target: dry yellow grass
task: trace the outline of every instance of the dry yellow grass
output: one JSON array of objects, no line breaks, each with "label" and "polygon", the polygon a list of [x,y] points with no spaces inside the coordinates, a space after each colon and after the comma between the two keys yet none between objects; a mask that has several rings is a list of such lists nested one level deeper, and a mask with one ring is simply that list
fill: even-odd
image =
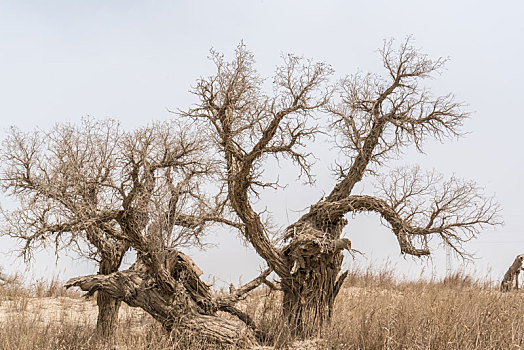
[{"label": "dry yellow grass", "polygon": [[[281,347],[289,345],[294,349],[519,349],[524,347],[524,293],[514,292],[502,293],[486,284],[458,274],[444,281],[397,282],[390,271],[373,272],[368,270],[351,274],[335,305],[334,317],[330,325],[326,326],[321,340],[290,344],[285,333],[278,306],[280,294],[260,290],[241,305],[256,318],[261,327],[268,331],[272,338],[261,349],[272,349],[268,344],[274,341]],[[93,300],[85,300],[76,293],[66,294],[58,287],[50,289],[44,286],[27,288],[15,283],[0,288],[0,349],[149,349],[213,349],[213,344],[204,344],[192,334],[183,334],[171,339],[163,333],[158,324],[140,310],[123,306],[120,315],[120,327],[112,339],[100,339],[95,335],[96,305]]]}]

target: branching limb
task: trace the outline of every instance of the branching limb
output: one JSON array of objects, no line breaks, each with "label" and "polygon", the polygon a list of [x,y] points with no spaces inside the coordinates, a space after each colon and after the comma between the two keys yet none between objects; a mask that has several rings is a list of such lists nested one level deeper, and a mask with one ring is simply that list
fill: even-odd
[{"label": "branching limb", "polygon": [[330,67],[322,63],[314,63],[292,55],[286,57],[283,66],[278,68],[274,81],[275,98],[268,96],[261,91],[261,79],[254,68],[254,57],[242,44],[237,47],[235,60],[228,62],[224,61],[224,56],[212,51],[212,57],[217,69],[216,75],[199,80],[194,91],[200,101],[196,107],[182,114],[208,123],[205,129],[212,130],[211,139],[216,140],[216,145],[223,154],[224,180],[228,187],[228,197],[230,205],[243,224],[242,233],[275,272],[282,277],[288,275],[282,255],[269,239],[259,214],[252,208],[249,195],[257,190],[253,188],[264,183],[258,180],[262,173],[261,162],[264,155],[284,156],[293,159],[310,180],[309,165],[306,154],[298,149],[305,145],[302,141],[314,137],[320,130],[315,126],[308,126],[307,120],[312,118],[312,112],[326,104],[332,92],[324,87],[332,71]]},{"label": "branching limb", "polygon": [[272,290],[275,291],[281,291],[282,289],[280,282],[274,281],[270,281],[266,279],[262,282]]},{"label": "branching limb", "polygon": [[[82,290],[92,293],[97,290],[102,290],[127,303],[131,306],[140,307],[149,313],[170,331],[176,328],[182,328],[195,327],[193,320],[199,319],[206,322],[199,327],[225,327],[227,332],[221,340],[228,343],[232,341],[223,339],[234,337],[228,330],[230,326],[229,321],[224,324],[220,324],[221,321],[215,320],[217,310],[227,312],[237,317],[249,327],[259,339],[267,336],[259,330],[251,317],[246,313],[235,307],[235,303],[245,298],[248,293],[266,281],[266,277],[271,273],[270,268],[264,271],[256,278],[228,295],[216,297],[211,296],[209,287],[198,278],[202,272],[189,257],[179,251],[167,250],[162,253],[162,260],[165,268],[173,279],[174,288],[166,289],[161,285],[157,284],[155,276],[148,267],[141,262],[137,262],[128,270],[118,272],[108,275],[97,275],[74,278],[66,282],[66,287],[79,286]],[[242,332],[233,335],[239,339]],[[242,336],[249,337],[249,333]],[[236,329],[240,331],[237,324]]]},{"label": "branching limb", "polygon": [[386,42],[380,52],[387,75],[383,77],[369,74],[364,76],[356,75],[343,80],[340,87],[340,102],[331,104],[327,109],[333,118],[332,125],[338,136],[337,145],[349,158],[351,162],[335,187],[327,197],[325,201],[338,201],[349,195],[355,185],[374,164],[380,164],[384,160],[398,153],[401,148],[412,143],[421,151],[422,141],[431,136],[440,140],[446,137],[455,137],[461,135],[460,129],[465,119],[469,117],[469,113],[463,111],[463,104],[455,102],[452,95],[433,97],[426,89],[419,87],[420,82],[441,70],[445,59],[432,60],[412,46],[412,38],[408,38],[398,49],[393,49],[393,41]]},{"label": "branching limb", "polygon": [[[430,235],[437,235],[447,244],[453,247],[460,254],[464,254],[460,247],[461,243],[473,237],[485,226],[499,224],[499,206],[489,198],[485,198],[474,184],[457,180],[453,178],[443,183],[435,182],[420,184],[419,173],[416,171],[411,174],[412,178],[403,177],[398,181],[389,182],[393,187],[388,189],[388,200],[362,195],[354,195],[336,202],[326,203],[319,203],[312,208],[312,212],[317,213],[317,219],[329,221],[346,213],[366,211],[379,213],[388,224],[397,237],[402,252],[412,255],[428,255],[427,240]],[[421,249],[414,248],[413,239],[417,239],[425,246]],[[428,175],[427,180],[434,181],[435,175]]]},{"label": "branching limb", "polygon": [[267,282],[266,278],[273,271],[270,269],[266,269],[257,277],[251,281],[242,286],[237,289],[233,290],[230,294],[217,298],[217,303],[220,307],[233,304],[243,299],[250,292],[262,284]]}]

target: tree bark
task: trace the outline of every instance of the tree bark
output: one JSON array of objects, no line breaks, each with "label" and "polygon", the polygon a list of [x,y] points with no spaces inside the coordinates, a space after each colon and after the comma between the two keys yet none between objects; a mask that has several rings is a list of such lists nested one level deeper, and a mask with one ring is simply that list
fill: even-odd
[{"label": "tree bark", "polygon": [[313,265],[305,269],[299,269],[293,276],[291,282],[283,287],[283,314],[293,337],[302,338],[307,338],[321,335],[322,327],[331,319],[334,301],[346,274],[339,276],[342,260],[342,254],[339,253],[334,255],[318,257]]},{"label": "tree bark", "polygon": [[290,270],[290,279],[282,280],[283,300],[283,314],[287,322],[292,336],[298,338],[306,338],[320,335],[323,325],[331,319],[334,301],[348,272],[340,274],[343,258],[341,251],[345,249],[350,249],[351,245],[350,240],[343,238],[338,238],[347,221],[341,220],[337,225],[324,225],[322,232],[316,225],[305,222],[299,222],[288,229],[287,234],[292,237],[290,244],[284,250]]},{"label": "tree bark", "polygon": [[107,293],[103,291],[99,291],[97,294],[98,316],[97,319],[97,333],[102,336],[105,337],[109,336],[114,333],[117,325],[118,319],[119,310],[121,302],[118,300],[112,297]]},{"label": "tree bark", "polygon": [[[171,289],[165,290],[157,281],[157,277],[143,263],[137,262],[128,270],[115,272],[108,275],[95,275],[73,278],[66,283],[66,287],[77,286],[88,292],[102,292],[133,307],[140,307],[158,321],[168,333],[175,337],[187,332],[208,342],[216,343],[243,348],[248,348],[257,345],[254,326],[248,316],[234,307],[234,303],[242,298],[242,294],[251,290],[262,282],[269,272],[265,272],[258,278],[241,288],[239,292],[220,298],[212,298],[208,288],[202,281],[196,281],[198,277],[197,267],[193,265],[188,257],[175,250],[162,252],[162,258],[165,267],[176,280]],[[227,319],[217,314],[217,310],[229,312],[235,315],[239,319]]]},{"label": "tree bark", "polygon": [[[109,336],[114,333],[117,326],[119,310],[121,301],[112,297],[112,296],[103,290],[99,290],[97,294],[97,304],[98,308],[97,325],[97,333],[102,336],[105,337]],[[108,275],[117,271],[122,260],[109,257],[103,257],[100,263],[99,270],[99,274],[104,275]]]}]

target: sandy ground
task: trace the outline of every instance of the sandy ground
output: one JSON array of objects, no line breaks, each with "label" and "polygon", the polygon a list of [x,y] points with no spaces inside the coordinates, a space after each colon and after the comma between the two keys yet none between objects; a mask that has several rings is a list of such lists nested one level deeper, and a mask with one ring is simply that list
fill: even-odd
[{"label": "sandy ground", "polygon": [[[0,323],[7,322],[17,319],[24,319],[34,324],[44,326],[54,322],[88,325],[96,326],[97,314],[97,307],[95,298],[88,299],[65,297],[28,297],[23,296],[19,297],[2,298],[0,301]],[[121,321],[125,321],[127,326],[139,328],[143,323],[145,318],[150,317],[145,312],[137,308],[132,308],[123,303],[121,307],[119,317]],[[310,350],[323,349],[321,340],[298,341],[289,347],[290,350]],[[255,348],[257,350],[266,350],[273,349],[273,347],[260,346]]]},{"label": "sandy ground", "polygon": [[[56,322],[76,324],[80,323],[83,324],[95,325],[97,320],[97,308],[96,301],[93,297],[87,300],[82,298],[60,297],[14,297],[0,299],[0,322],[9,322],[9,320],[24,318],[43,325]],[[137,308],[131,308],[122,302],[119,319],[139,325],[144,317],[150,317],[141,310]]]},{"label": "sandy ground", "polygon": [[[24,320],[36,325],[44,326],[55,323],[78,325],[86,325],[95,326],[97,319],[97,311],[96,299],[92,297],[88,299],[76,297],[31,297],[14,295],[8,296],[3,295],[0,299],[0,323],[18,320]],[[138,330],[150,319],[149,315],[139,308],[132,308],[122,302],[119,315],[120,322],[126,322],[126,326]],[[341,298],[353,296],[363,293],[390,294],[394,297],[403,297],[398,291],[369,289],[358,287],[348,287],[341,291]],[[315,340],[299,341],[292,344],[288,349],[292,350],[306,350],[325,349],[325,344],[321,339]],[[264,302],[261,300],[256,307],[258,312],[264,312]],[[261,350],[274,349],[271,347],[261,346],[254,349]],[[238,306],[244,309],[246,305],[241,301]]]},{"label": "sandy ground", "polygon": [[[9,322],[15,319],[25,319],[34,324],[39,324],[43,326],[55,322],[88,325],[96,326],[97,312],[97,308],[96,301],[92,298],[88,300],[68,297],[17,297],[13,298],[5,298],[0,301],[0,323],[5,322]],[[139,308],[132,308],[123,303],[121,307],[119,317],[121,321],[125,321],[128,326],[139,328],[143,324],[144,318],[150,317]],[[323,349],[321,340],[297,341],[288,348],[291,350],[310,350]],[[273,347],[261,346],[252,350],[269,350],[274,349]]]}]

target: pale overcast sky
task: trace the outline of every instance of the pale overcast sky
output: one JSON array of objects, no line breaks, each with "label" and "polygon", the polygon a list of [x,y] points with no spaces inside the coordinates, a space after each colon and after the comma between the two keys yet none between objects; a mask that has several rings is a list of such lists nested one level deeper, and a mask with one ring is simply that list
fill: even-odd
[{"label": "pale overcast sky", "polygon": [[[524,42],[524,3],[520,1],[284,1],[130,1],[0,1],[0,137],[12,124],[29,131],[36,126],[45,129],[57,122],[76,121],[87,115],[97,118],[111,117],[120,120],[127,129],[172,117],[166,109],[184,108],[194,101],[188,90],[198,77],[212,73],[213,67],[206,57],[212,47],[231,57],[234,48],[242,39],[255,54],[260,72],[270,76],[282,53],[293,53],[330,63],[339,77],[359,70],[380,72],[380,60],[376,51],[384,39],[414,36],[418,47],[433,57],[450,57],[446,71],[430,83],[437,93],[452,92],[475,113],[464,128],[471,133],[460,140],[444,144],[428,143],[425,157],[409,151],[398,164],[417,164],[478,182],[502,204],[505,226],[482,232],[479,239],[467,245],[479,259],[466,268],[477,275],[499,279],[517,254],[524,253],[523,180],[524,119],[521,112]],[[445,271],[445,253],[441,250],[429,261],[401,257],[393,234],[382,227],[376,215],[363,215],[352,220],[345,232],[355,247],[366,255],[346,260],[346,266],[390,263],[402,274],[411,278],[421,274],[442,276]],[[261,262],[251,250],[239,244],[234,233],[218,232],[209,238],[219,246],[206,252],[189,252],[207,276],[222,284],[252,278]],[[298,211],[317,200],[332,184],[325,163],[319,162],[317,187],[304,189],[293,183],[285,194],[268,192],[257,205],[273,211],[276,222],[285,225],[299,215]],[[56,266],[53,254],[38,254],[28,273],[39,278],[59,273],[62,279],[96,271],[91,263],[62,258]],[[9,254],[2,254],[0,265],[9,272],[24,271],[24,264]],[[284,165],[279,171],[282,177],[293,181],[296,172]],[[2,238],[0,252],[7,253],[14,243]],[[336,155],[323,152],[323,161]],[[9,206],[10,202],[1,196],[2,206]],[[457,269],[461,262],[454,260]]]}]

